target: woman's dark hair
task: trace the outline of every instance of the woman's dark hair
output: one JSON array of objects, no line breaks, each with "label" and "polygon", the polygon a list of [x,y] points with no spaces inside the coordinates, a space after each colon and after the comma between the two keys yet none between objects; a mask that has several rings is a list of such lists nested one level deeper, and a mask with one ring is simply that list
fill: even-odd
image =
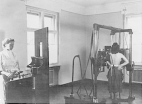
[{"label": "woman's dark hair", "polygon": [[14,39],[8,38],[4,39],[2,42],[2,46],[5,47],[5,45],[11,43],[9,42],[14,42]]},{"label": "woman's dark hair", "polygon": [[120,48],[118,44],[119,43],[114,42],[116,43],[113,43],[111,50],[111,53],[114,54],[118,53]]}]

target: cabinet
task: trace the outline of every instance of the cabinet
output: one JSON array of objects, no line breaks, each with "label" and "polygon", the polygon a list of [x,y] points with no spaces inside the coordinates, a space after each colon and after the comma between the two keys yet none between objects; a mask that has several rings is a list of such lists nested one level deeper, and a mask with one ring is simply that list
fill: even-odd
[{"label": "cabinet", "polygon": [[57,66],[49,66],[49,86],[59,85],[58,84],[58,75],[60,67],[59,65]]}]

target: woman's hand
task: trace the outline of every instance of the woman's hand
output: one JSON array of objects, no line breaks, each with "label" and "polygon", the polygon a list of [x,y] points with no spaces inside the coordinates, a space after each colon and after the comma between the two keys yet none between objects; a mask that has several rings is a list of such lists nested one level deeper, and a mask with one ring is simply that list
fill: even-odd
[{"label": "woman's hand", "polygon": [[108,65],[108,69],[112,68],[112,65],[107,61],[106,60],[106,65]]},{"label": "woman's hand", "polygon": [[118,70],[122,70],[123,69],[122,65],[119,65],[118,68]]},{"label": "woman's hand", "polygon": [[18,77],[18,74],[15,73],[18,71],[13,71],[15,72],[10,73],[8,77],[11,79],[11,78],[15,78]]},{"label": "woman's hand", "polygon": [[10,74],[10,73],[3,71],[2,70],[1,74],[7,76],[7,78]]}]

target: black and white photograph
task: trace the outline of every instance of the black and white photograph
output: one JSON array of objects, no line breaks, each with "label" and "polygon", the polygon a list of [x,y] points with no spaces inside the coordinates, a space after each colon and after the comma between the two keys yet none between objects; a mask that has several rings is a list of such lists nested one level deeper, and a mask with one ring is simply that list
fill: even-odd
[{"label": "black and white photograph", "polygon": [[142,0],[0,0],[0,104],[142,104]]}]

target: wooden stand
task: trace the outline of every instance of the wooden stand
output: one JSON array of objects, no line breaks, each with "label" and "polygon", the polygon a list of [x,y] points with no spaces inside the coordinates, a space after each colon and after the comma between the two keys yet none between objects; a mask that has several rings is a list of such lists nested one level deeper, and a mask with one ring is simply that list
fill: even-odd
[{"label": "wooden stand", "polygon": [[42,66],[37,67],[33,67],[33,71],[35,72],[33,76],[33,102],[31,103],[40,103],[49,104],[49,57],[48,40],[48,28],[45,28],[35,31],[35,57],[37,57],[38,65],[36,66],[40,65]]}]

